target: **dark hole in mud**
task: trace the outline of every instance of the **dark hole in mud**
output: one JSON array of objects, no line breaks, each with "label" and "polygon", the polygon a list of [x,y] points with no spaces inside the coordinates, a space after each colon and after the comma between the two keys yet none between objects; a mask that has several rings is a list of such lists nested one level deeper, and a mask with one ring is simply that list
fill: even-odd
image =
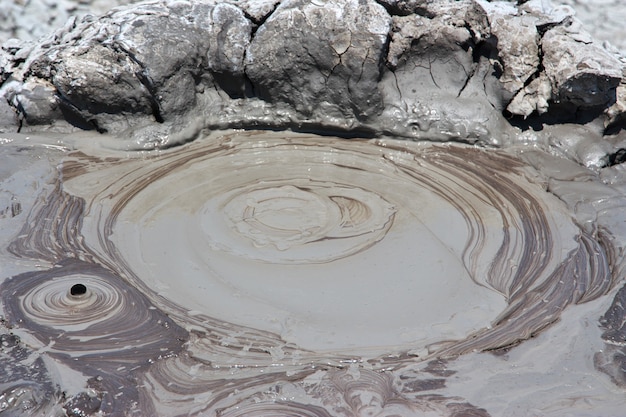
[{"label": "dark hole in mud", "polygon": [[531,115],[527,117],[511,114],[508,110],[504,110],[502,114],[509,122],[513,126],[517,127],[523,131],[531,130],[536,131],[542,131],[545,125],[573,124],[584,125],[592,121],[601,115],[604,110],[604,106],[583,107],[579,107],[571,103],[558,103],[550,101],[551,112],[540,115],[535,111]]},{"label": "dark hole in mud", "polygon": [[619,118],[615,121],[606,126],[604,133],[605,136],[614,135],[616,135],[625,130],[626,130],[626,117],[622,117],[624,118]]},{"label": "dark hole in mud", "polygon": [[73,285],[70,289],[70,294],[73,296],[77,296],[84,295],[87,291],[86,285],[78,283],[80,284],[78,284]]},{"label": "dark hole in mud", "polygon": [[608,155],[608,162],[607,166],[612,166],[616,165],[621,164],[626,161],[626,149],[622,148],[620,148],[615,152],[611,154]]},{"label": "dark hole in mud", "polygon": [[86,131],[95,130],[100,133],[105,133],[106,130],[98,127],[94,121],[90,121],[86,119],[80,112],[81,111],[76,108],[64,98],[59,95],[58,98],[59,108],[64,118],[67,122],[73,126]]}]

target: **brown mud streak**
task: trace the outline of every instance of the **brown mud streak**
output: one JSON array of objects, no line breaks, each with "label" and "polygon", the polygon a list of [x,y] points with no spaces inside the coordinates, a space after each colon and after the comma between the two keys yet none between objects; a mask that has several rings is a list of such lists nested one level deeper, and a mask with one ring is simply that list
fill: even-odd
[{"label": "brown mud streak", "polygon": [[[4,281],[0,287],[7,319],[30,331],[47,349],[47,355],[89,377],[88,386],[99,393],[98,408],[108,415],[127,415],[136,406],[139,395],[137,386],[142,374],[148,370],[151,362],[180,353],[188,337],[187,332],[151,304],[146,297],[119,277],[98,265],[68,258],[49,270],[21,274]],[[87,293],[75,296],[70,293],[72,282],[85,282]],[[149,402],[140,405],[146,415],[153,411]]]},{"label": "brown mud streak", "polygon": [[[152,410],[151,397],[133,387],[148,377],[171,395],[187,396],[191,392],[213,392],[214,400],[206,404],[207,410],[228,398],[232,388],[254,391],[277,381],[296,382],[317,371],[333,369],[331,363],[342,364],[342,357],[330,358],[287,345],[276,335],[202,316],[186,317],[184,308],[172,304],[143,284],[139,275],[126,263],[111,239],[117,219],[128,203],[150,185],[171,174],[182,171],[196,160],[235,154],[239,151],[227,136],[218,142],[194,144],[170,151],[120,171],[122,176],[107,178],[97,195],[115,199],[101,224],[99,238],[107,253],[105,259],[90,247],[81,234],[86,201],[63,190],[62,180],[73,180],[100,168],[127,164],[127,160],[111,158],[101,160],[79,153],[70,154],[51,193],[41,197],[29,215],[17,239],[11,243],[10,250],[15,256],[48,261],[57,265],[48,270],[25,273],[6,280],[0,288],[8,320],[29,330],[44,345],[50,344],[48,355],[91,378],[89,385],[102,394],[100,409],[112,415],[128,413],[140,398],[142,410]],[[400,161],[391,162],[403,176],[419,183],[452,204],[463,216],[472,232],[462,257],[471,272],[485,239],[481,214],[472,207],[472,199],[477,198],[497,209],[506,225],[518,227],[522,232],[526,246],[516,273],[511,277],[502,262],[492,264],[486,277],[473,277],[505,295],[509,305],[492,326],[470,335],[464,340],[443,342],[430,357],[450,357],[478,350],[487,351],[508,348],[532,336],[557,320],[568,305],[592,300],[606,293],[613,285],[606,253],[601,244],[581,230],[577,246],[557,268],[541,280],[552,254],[553,236],[541,204],[516,181],[526,181],[520,161],[502,152],[491,152],[463,146],[434,146],[418,152],[401,145],[396,149],[409,154],[415,164]],[[221,378],[207,368],[206,380],[196,379],[192,388],[180,373],[205,363],[204,353],[194,356],[182,344],[195,337],[194,347],[210,354],[227,354],[234,358],[267,361],[272,348],[279,344],[289,359],[298,354],[307,356],[287,379],[283,371],[266,373],[264,377]],[[103,317],[77,327],[64,327],[63,315],[55,325],[46,315],[56,308],[65,309],[72,304],[60,302],[70,297],[69,290],[77,276],[89,281],[88,290],[102,289],[101,302],[117,300],[117,304],[103,311]],[[450,398],[426,396],[408,402],[399,393],[387,394],[390,404],[407,404],[418,409],[421,404],[440,403],[441,407],[456,407],[482,415],[487,415],[463,402],[452,403]],[[325,410],[293,403],[273,403],[279,409],[311,415],[325,415]],[[406,355],[394,359],[378,358],[387,369],[398,368],[422,358]],[[201,329],[190,335],[158,308]],[[45,305],[28,304],[35,294],[54,291],[64,279],[68,283],[61,292],[37,299]],[[254,406],[243,401],[238,403],[252,414],[272,411],[272,405]],[[282,142],[304,149],[323,145],[288,139]],[[507,229],[497,258],[506,258],[510,239]],[[331,378],[333,389],[346,393],[352,385]],[[324,146],[346,151],[350,147],[344,143],[324,140]],[[125,387],[119,399],[106,398],[107,392],[115,392],[120,386]],[[225,346],[223,339],[232,335],[234,328],[241,334]],[[237,409],[221,410],[222,415],[239,415]],[[382,148],[372,143],[371,156],[376,156]],[[419,171],[417,165],[428,165],[431,171]],[[377,384],[372,382],[371,390],[380,391]],[[471,189],[464,196],[458,189]],[[160,301],[156,306],[149,298]],[[390,141],[384,147],[393,149]]]}]

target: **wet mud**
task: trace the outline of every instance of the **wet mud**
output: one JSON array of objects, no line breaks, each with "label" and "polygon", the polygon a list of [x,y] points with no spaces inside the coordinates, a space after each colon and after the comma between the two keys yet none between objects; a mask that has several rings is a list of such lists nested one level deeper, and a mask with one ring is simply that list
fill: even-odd
[{"label": "wet mud", "polygon": [[[625,278],[626,136],[626,60],[620,51],[594,39],[570,9],[541,1],[252,0],[238,1],[163,0],[127,5],[96,16],[65,17],[67,1],[47,23],[57,29],[36,41],[8,39],[0,46],[0,414],[10,416],[416,416],[574,416],[622,415],[626,381]],[[25,35],[39,31],[0,24],[0,31]],[[14,3],[6,16],[29,24]]]},{"label": "wet mud", "polygon": [[[34,415],[42,409],[64,409],[68,415],[266,415],[271,412],[298,415],[412,415],[429,410],[439,415],[490,415],[484,407],[448,390],[447,379],[454,376],[454,359],[470,355],[503,355],[559,322],[571,306],[588,304],[606,297],[616,285],[610,253],[614,248],[608,230],[585,230],[563,201],[547,191],[545,179],[525,159],[537,161],[538,156],[459,145],[439,145],[391,140],[351,140],[302,134],[253,131],[216,133],[185,146],[144,154],[91,146],[46,148],[53,169],[30,202],[25,198],[12,222],[22,225],[8,241],[2,258],[23,263],[24,271],[9,277],[0,285],[7,340],[11,342],[5,367],[21,377],[3,382],[4,407],[10,415],[20,410]],[[24,370],[24,356],[46,357],[36,372]],[[82,381],[60,390],[74,372]],[[615,327],[616,308],[604,325]]]}]

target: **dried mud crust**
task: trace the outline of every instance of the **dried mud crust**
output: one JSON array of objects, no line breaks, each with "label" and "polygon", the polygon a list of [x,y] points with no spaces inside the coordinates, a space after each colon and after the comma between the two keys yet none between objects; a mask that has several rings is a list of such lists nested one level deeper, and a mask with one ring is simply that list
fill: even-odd
[{"label": "dried mud crust", "polygon": [[[165,147],[191,139],[201,129],[263,127],[318,131],[348,136],[383,136],[502,145],[528,140],[523,131],[540,130],[545,124],[584,124],[594,121],[592,132],[596,138],[621,132],[625,117],[626,84],[623,78],[624,66],[618,54],[607,51],[589,35],[567,9],[543,7],[541,2],[442,1],[329,1],[285,0],[207,2],[190,0],[182,2],[154,1],[119,7],[98,18],[70,19],[63,28],[34,44],[7,40],[1,49],[0,130],[18,131],[90,129],[122,135],[143,147]],[[550,140],[536,132],[532,140]]]}]

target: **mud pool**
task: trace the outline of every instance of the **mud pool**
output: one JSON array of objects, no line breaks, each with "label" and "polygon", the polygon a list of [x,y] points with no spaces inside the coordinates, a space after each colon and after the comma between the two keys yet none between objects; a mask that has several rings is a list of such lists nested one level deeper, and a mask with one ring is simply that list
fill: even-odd
[{"label": "mud pool", "polygon": [[[598,317],[606,310],[616,285],[611,273],[610,239],[599,229],[591,236],[562,201],[546,191],[547,178],[530,163],[569,164],[529,146],[505,151],[455,144],[412,143],[390,139],[352,140],[284,132],[223,131],[170,150],[143,152],[119,150],[116,140],[85,141],[85,133],[76,138],[3,135],[3,181],[3,274],[7,277],[1,285],[3,312],[14,338],[5,335],[4,366],[11,378],[4,382],[3,407],[12,416],[22,408],[34,415],[72,408],[114,415],[266,415],[273,412],[303,415],[467,415],[571,415],[571,396],[578,396],[577,415],[594,415],[598,404],[617,413],[623,403],[616,387],[593,362],[602,349]],[[63,405],[60,396],[73,396]]]}]

